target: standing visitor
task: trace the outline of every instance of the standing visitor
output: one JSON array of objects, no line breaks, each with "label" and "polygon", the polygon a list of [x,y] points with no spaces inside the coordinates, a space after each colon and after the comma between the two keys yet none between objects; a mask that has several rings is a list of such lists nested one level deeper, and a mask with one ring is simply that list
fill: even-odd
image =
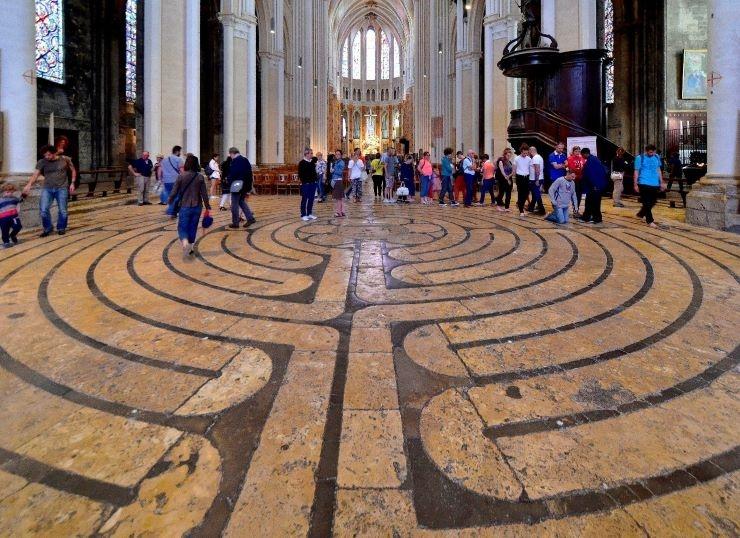
[{"label": "standing visitor", "polygon": [[529,187],[531,158],[528,144],[525,143],[520,146],[520,154],[514,160],[514,167],[516,176],[517,196],[517,205],[520,213],[520,217],[525,217],[524,207],[528,197],[529,191]]},{"label": "standing visitor", "polygon": [[354,192],[354,201],[358,204],[361,200],[363,185],[362,187],[365,164],[361,157],[361,153],[359,149],[355,149],[353,157],[348,164],[351,186],[351,188]]},{"label": "standing visitor", "polygon": [[684,190],[683,169],[683,165],[679,156],[678,152],[673,152],[667,161],[669,178],[666,191],[670,191],[673,183],[676,180],[679,184],[679,191],[683,196]]},{"label": "standing visitor", "polygon": [[621,198],[623,191],[623,183],[625,174],[629,164],[626,157],[624,148],[620,147],[616,149],[616,154],[611,164],[611,178],[613,182],[613,191],[612,195],[614,207],[624,207]]},{"label": "standing visitor", "polygon": [[431,202],[431,198],[429,197],[431,186],[431,182],[433,170],[429,152],[424,152],[422,159],[418,164],[417,169],[420,175],[420,193],[421,203],[426,205]]},{"label": "standing visitor", "polygon": [[372,173],[373,190],[375,198],[382,198],[383,194],[383,183],[385,172],[385,167],[380,153],[377,153],[372,161],[371,160],[370,166]]},{"label": "standing visitor", "polygon": [[513,152],[512,148],[506,148],[501,157],[497,158],[495,175],[498,186],[498,196],[496,202],[498,211],[506,212],[510,212],[510,205],[512,189],[513,185],[514,169],[511,159]]},{"label": "standing visitor", "polygon": [[[163,160],[162,169],[162,177],[164,197],[167,200],[172,200],[170,196],[172,189],[177,178],[184,170],[184,160],[180,157],[182,149],[181,146],[177,145],[172,148],[172,154]],[[169,201],[166,213],[174,218],[176,216],[175,211],[175,203]]]},{"label": "standing visitor", "polygon": [[477,171],[475,153],[471,148],[468,152],[467,156],[463,161],[462,167],[465,184],[465,188],[464,207],[472,207],[475,180]]},{"label": "standing visitor", "polygon": [[438,199],[441,191],[441,181],[440,170],[438,165],[433,165],[433,170],[431,179],[430,183],[431,187],[430,188],[431,194],[430,198],[429,203],[432,203],[434,199]]},{"label": "standing visitor", "polygon": [[252,192],[253,186],[253,174],[251,164],[248,159],[240,154],[239,150],[235,147],[229,148],[229,154],[232,160],[229,169],[229,188],[231,196],[231,203],[232,223],[228,226],[233,229],[239,228],[240,210],[243,212],[247,220],[244,226],[245,228],[256,222],[256,220],[246,201],[246,197]]},{"label": "standing visitor", "polygon": [[554,210],[551,216],[547,216],[546,220],[550,220],[559,224],[568,224],[568,212],[571,203],[575,203],[576,194],[574,181],[575,175],[572,171],[568,171],[565,176],[560,177],[553,182],[548,191],[548,194]]},{"label": "standing visitor", "polygon": [[211,181],[210,184],[210,197],[217,197],[220,195],[221,175],[221,168],[219,162],[219,153],[213,153],[210,161],[205,171]]},{"label": "standing visitor", "polygon": [[573,171],[575,175],[574,183],[576,187],[577,203],[574,209],[574,217],[578,218],[580,211],[580,204],[584,190],[581,181],[585,161],[581,154],[581,148],[578,146],[573,146],[571,155],[568,156],[567,165],[568,170]]},{"label": "standing visitor", "polygon": [[319,203],[324,203],[326,196],[324,189],[324,183],[326,178],[327,166],[327,161],[323,158],[323,153],[319,152],[316,156],[316,162],[315,166],[316,174],[316,181],[318,200]]},{"label": "standing visitor", "polygon": [[538,154],[536,146],[530,146],[529,150],[531,158],[529,180],[529,187],[532,197],[528,210],[530,212],[537,212],[537,214],[544,215],[545,211],[542,199],[541,189],[544,182],[544,162],[542,156]]},{"label": "standing visitor", "polygon": [[132,161],[128,167],[129,173],[134,176],[134,180],[137,188],[138,206],[151,205],[149,198],[149,189],[151,177],[154,166],[150,159],[150,155],[148,151],[143,151],[140,158]]},{"label": "standing visitor", "polygon": [[553,152],[548,156],[549,176],[549,180],[551,184],[561,177],[564,177],[566,173],[567,163],[567,156],[565,152],[565,144],[562,142],[558,142]]},{"label": "standing visitor", "polygon": [[44,178],[40,200],[40,213],[43,229],[39,237],[47,237],[52,233],[53,229],[50,210],[52,202],[56,201],[58,209],[57,231],[59,235],[65,235],[68,221],[68,195],[75,193],[76,171],[73,175],[71,185],[68,180],[70,161],[59,156],[53,146],[44,146],[41,150],[43,158],[37,162],[36,167],[29,181],[22,191],[26,197],[41,174]]},{"label": "standing visitor", "polygon": [[485,201],[485,194],[490,192],[491,203],[492,207],[496,205],[494,193],[494,187],[495,167],[488,154],[483,154],[482,157],[483,163],[481,168],[482,174],[482,182],[480,201],[478,205],[483,206]]},{"label": "standing visitor", "polygon": [[384,158],[385,170],[385,175],[383,187],[384,197],[384,203],[393,203],[393,196],[395,191],[396,179],[398,175],[399,161],[394,148],[389,148],[386,157]]},{"label": "standing visitor", "polygon": [[345,163],[343,159],[343,154],[341,150],[336,150],[335,157],[331,174],[331,182],[332,194],[335,204],[335,217],[345,217],[344,206],[344,189],[343,182],[345,166]]},{"label": "standing visitor", "polygon": [[582,188],[585,192],[586,196],[584,212],[581,218],[583,222],[588,223],[598,224],[602,222],[601,204],[601,198],[606,185],[606,171],[604,167],[597,157],[591,155],[589,148],[582,148],[581,153],[585,163],[582,170]]},{"label": "standing visitor", "polygon": [[453,195],[452,185],[454,170],[454,165],[452,159],[453,149],[448,147],[449,148],[445,148],[443,156],[441,160],[441,188],[439,198],[439,202],[440,206],[446,206],[445,201],[445,194],[447,194],[451,205],[456,206],[458,205]]},{"label": "standing visitor", "polygon": [[2,246],[7,249],[18,243],[17,235],[22,228],[21,222],[19,216],[19,211],[18,207],[22,200],[14,194],[17,188],[14,184],[8,183],[4,183],[0,193],[0,231],[2,238]]},{"label": "standing visitor", "polygon": [[657,227],[652,214],[652,210],[657,200],[658,193],[666,190],[662,175],[662,162],[660,158],[656,153],[656,145],[649,144],[645,147],[645,151],[635,159],[634,174],[634,187],[636,192],[639,193],[642,204],[641,210],[636,214],[639,219],[645,218],[648,225],[653,228]]},{"label": "standing visitor", "polygon": [[185,256],[192,254],[203,205],[210,212],[209,197],[204,178],[200,171],[200,165],[196,156],[189,154],[185,161],[183,173],[179,174],[170,192],[169,203],[173,204],[176,198],[179,198],[178,225],[178,236]]},{"label": "standing visitor", "polygon": [[453,200],[455,201],[455,205],[459,205],[456,202],[460,201],[461,195],[464,200],[465,186],[465,182],[463,170],[464,156],[463,151],[459,151],[456,153],[455,164],[455,170],[453,182]]},{"label": "standing visitor", "polygon": [[219,204],[219,211],[227,211],[226,204],[230,197],[230,183],[229,176],[232,159],[233,158],[229,155],[221,165],[220,169],[221,173],[221,196]]},{"label": "standing visitor", "polygon": [[312,213],[314,200],[316,193],[316,166],[313,160],[313,150],[307,147],[304,151],[304,156],[298,165],[298,176],[301,183],[301,201],[300,206],[301,218],[304,222],[317,219]]},{"label": "standing visitor", "polygon": [[401,166],[401,177],[404,185],[408,190],[408,200],[413,201],[415,196],[414,167],[414,160],[412,155],[408,154],[405,157],[404,162]]}]

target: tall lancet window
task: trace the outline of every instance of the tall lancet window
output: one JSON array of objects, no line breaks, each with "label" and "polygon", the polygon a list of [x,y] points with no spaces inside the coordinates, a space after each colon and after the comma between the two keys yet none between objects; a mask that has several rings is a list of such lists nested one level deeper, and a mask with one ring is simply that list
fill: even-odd
[{"label": "tall lancet window", "polygon": [[344,44],[342,49],[341,70],[342,77],[349,77],[349,37],[347,37],[344,42]]},{"label": "tall lancet window", "polygon": [[356,32],[352,42],[352,79],[359,80],[361,79],[361,36],[360,31]]},{"label": "tall lancet window", "polygon": [[[61,84],[65,82],[64,55],[64,29],[63,0],[35,0],[35,40],[36,50],[35,63],[37,77]],[[6,58],[5,61],[13,61]]]},{"label": "tall lancet window", "polygon": [[386,32],[381,30],[381,80],[388,80],[390,76],[390,46],[389,42]]},{"label": "tall lancet window", "polygon": [[395,78],[400,77],[400,73],[401,71],[400,67],[401,63],[400,52],[400,48],[397,40],[394,37],[393,42],[393,57],[394,57],[393,76]]},{"label": "tall lancet window", "polygon": [[369,28],[366,33],[366,80],[376,80],[376,34],[374,28]]},{"label": "tall lancet window", "polygon": [[127,0],[126,4],[125,19],[126,75],[125,84],[126,102],[135,102],[137,97],[137,6],[138,0]]},{"label": "tall lancet window", "polygon": [[605,101],[610,104],[614,102],[614,11],[613,0],[604,0],[603,4],[604,12],[604,47],[608,52],[608,56],[611,61],[607,67],[605,81]]}]

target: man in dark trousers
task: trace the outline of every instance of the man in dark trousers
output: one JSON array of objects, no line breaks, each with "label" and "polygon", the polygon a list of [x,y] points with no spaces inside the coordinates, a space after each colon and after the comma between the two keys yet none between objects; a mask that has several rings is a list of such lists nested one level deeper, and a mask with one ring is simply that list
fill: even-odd
[{"label": "man in dark trousers", "polygon": [[150,155],[148,151],[143,151],[140,158],[132,161],[128,167],[129,173],[134,176],[136,186],[138,195],[138,206],[151,205],[149,198],[149,193],[150,181],[154,165],[150,159]]},{"label": "man in dark trousers", "polygon": [[317,178],[316,171],[316,162],[314,159],[312,148],[305,148],[303,158],[298,165],[298,174],[301,185],[301,204],[300,208],[302,221],[308,221],[318,219],[313,214],[313,207],[316,191],[316,182]]},{"label": "man in dark trousers", "polygon": [[246,201],[246,196],[252,192],[253,186],[253,174],[251,164],[248,159],[240,154],[239,150],[235,147],[229,148],[229,154],[232,160],[229,171],[229,180],[231,196],[231,201],[232,223],[228,226],[233,229],[239,228],[239,211],[243,211],[247,220],[244,226],[245,228],[256,222],[253,214]]},{"label": "man in dark trousers", "polygon": [[585,161],[582,175],[583,187],[586,194],[585,209],[581,219],[585,223],[589,223],[598,224],[602,222],[601,203],[601,198],[606,185],[606,170],[597,157],[591,155],[589,148],[582,148],[581,154]]}]

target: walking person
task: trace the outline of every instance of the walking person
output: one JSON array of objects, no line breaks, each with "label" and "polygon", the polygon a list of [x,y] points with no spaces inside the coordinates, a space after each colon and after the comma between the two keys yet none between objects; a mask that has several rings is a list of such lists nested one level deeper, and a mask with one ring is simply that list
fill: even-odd
[{"label": "walking person", "polygon": [[181,156],[182,148],[178,145],[172,148],[172,152],[168,157],[163,160],[162,167],[162,181],[164,194],[164,198],[168,201],[166,214],[174,218],[176,217],[176,210],[177,200],[174,202],[169,202],[172,189],[177,178],[184,170],[184,160]]},{"label": "walking person", "polygon": [[203,206],[210,212],[209,197],[204,177],[200,172],[200,165],[196,156],[189,154],[184,163],[184,171],[177,178],[171,190],[169,201],[170,205],[178,197],[180,207],[178,213],[178,236],[185,256],[193,254],[193,250]]},{"label": "walking person", "polygon": [[341,150],[336,150],[331,175],[331,181],[332,195],[335,205],[335,217],[345,217],[344,204],[344,177],[345,163],[343,158],[343,154]]},{"label": "walking person", "polygon": [[370,166],[372,173],[372,177],[374,198],[382,198],[383,194],[383,184],[385,173],[385,166],[380,153],[377,153],[372,161],[371,160]]},{"label": "walking person", "polygon": [[221,167],[219,163],[219,159],[220,155],[217,153],[213,153],[210,161],[205,171],[210,180],[210,189],[209,193],[211,197],[217,197],[221,194],[220,184],[221,186]]},{"label": "walking person", "polygon": [[58,155],[54,146],[44,146],[41,150],[43,158],[37,162],[36,167],[29,181],[23,189],[24,196],[28,196],[32,187],[42,174],[44,178],[39,207],[43,230],[39,237],[47,237],[52,233],[53,229],[50,210],[52,202],[56,201],[58,210],[57,231],[59,235],[65,235],[68,222],[68,196],[75,193],[76,173],[74,170],[71,185],[68,179],[68,174],[71,161]]},{"label": "walking person", "polygon": [[536,146],[530,146],[529,150],[531,159],[530,166],[529,188],[531,195],[531,200],[529,204],[528,211],[543,215],[546,213],[543,203],[541,190],[544,183],[544,162],[542,156],[538,154]]},{"label": "walking person", "polygon": [[458,204],[454,198],[452,185],[454,170],[454,165],[452,159],[453,149],[448,147],[444,150],[442,159],[441,160],[441,188],[439,196],[439,202],[440,206],[446,206],[445,199],[445,194],[447,194],[451,206],[457,206]]},{"label": "walking person", "polygon": [[229,177],[232,158],[230,154],[222,164],[221,162],[221,180],[220,184],[221,190],[221,197],[219,203],[219,211],[227,211],[226,205],[231,197],[230,188],[230,181]]},{"label": "walking person", "polygon": [[400,168],[401,177],[403,184],[408,190],[407,201],[413,201],[415,197],[415,187],[414,174],[415,176],[414,160],[412,155],[407,154]]},{"label": "walking person", "polygon": [[569,210],[571,203],[575,203],[576,192],[574,183],[575,173],[568,171],[565,176],[561,176],[554,181],[548,190],[548,194],[554,210],[546,219],[559,224],[567,224]]},{"label": "walking person", "polygon": [[385,157],[384,156],[385,174],[383,182],[383,189],[384,203],[392,203],[394,202],[393,198],[399,170],[399,161],[394,148],[389,148]]},{"label": "walking person", "polygon": [[229,166],[229,187],[231,198],[231,204],[232,222],[228,227],[234,229],[239,228],[240,216],[240,209],[243,213],[247,220],[244,226],[246,228],[257,221],[247,203],[246,199],[253,189],[253,173],[251,165],[248,159],[240,154],[239,149],[232,146],[229,150],[229,154],[232,160]]},{"label": "walking person", "polygon": [[303,158],[298,165],[298,176],[301,183],[301,201],[300,206],[301,220],[308,221],[318,219],[313,214],[313,206],[316,193],[316,181],[317,177],[316,170],[316,166],[313,160],[313,150],[307,147],[304,151]]},{"label": "walking person", "polygon": [[353,157],[348,164],[351,186],[351,188],[354,192],[354,201],[358,204],[361,200],[363,185],[362,187],[365,164],[361,157],[361,153],[359,149],[355,149]]},{"label": "walking person", "polygon": [[420,177],[420,192],[421,204],[428,205],[431,201],[430,195],[433,170],[432,164],[430,160],[430,152],[424,152],[422,158],[417,167]]},{"label": "walking person", "polygon": [[578,218],[580,214],[580,204],[584,190],[581,180],[582,179],[583,169],[585,162],[581,154],[581,150],[580,146],[574,146],[571,153],[568,157],[567,162],[567,169],[574,172],[575,176],[576,193],[577,197],[577,202],[574,208],[574,217]]},{"label": "walking person", "polygon": [[519,155],[514,158],[514,167],[516,176],[517,196],[517,206],[520,213],[520,217],[525,217],[525,206],[529,194],[531,157],[529,151],[529,145],[525,143],[521,145]]},{"label": "walking person", "polygon": [[316,185],[317,189],[316,194],[318,197],[317,203],[321,203],[325,202],[326,195],[324,189],[324,185],[326,177],[328,162],[323,158],[323,153],[319,152],[316,156],[315,170],[316,172]]},{"label": "walking person", "polygon": [[22,198],[15,195],[17,188],[14,184],[8,183],[3,183],[0,189],[0,231],[2,238],[2,247],[7,249],[12,247],[19,242],[17,236],[22,228],[18,206],[22,202]]},{"label": "walking person", "polygon": [[582,148],[581,153],[585,163],[582,170],[582,188],[586,194],[585,207],[581,220],[586,223],[598,224],[602,222],[601,204],[601,200],[603,192],[606,187],[606,171],[604,167],[597,157],[591,155],[589,148]]},{"label": "walking person", "polygon": [[482,162],[481,169],[482,179],[482,184],[480,194],[480,200],[478,205],[483,206],[485,201],[485,197],[486,193],[490,193],[491,205],[495,206],[496,204],[494,192],[495,180],[495,166],[488,154],[482,154]]},{"label": "walking person", "polygon": [[613,183],[613,190],[612,194],[613,204],[614,207],[624,207],[621,198],[624,186],[624,177],[629,165],[626,157],[624,148],[620,147],[616,149],[616,154],[611,164],[611,179]]},{"label": "walking person", "polygon": [[143,151],[140,158],[134,160],[129,164],[128,169],[129,173],[134,176],[134,179],[137,189],[138,206],[151,205],[149,198],[149,192],[150,182],[154,166],[150,158],[150,153],[147,151]]},{"label": "walking person", "polygon": [[468,152],[467,156],[462,163],[462,168],[465,185],[464,207],[472,207],[475,180],[477,171],[475,153],[471,148]]},{"label": "walking person", "polygon": [[498,195],[496,202],[498,211],[506,212],[510,212],[510,206],[513,183],[514,169],[511,159],[514,151],[510,148],[506,148],[503,152],[502,156],[497,159],[495,174],[498,186]]},{"label": "walking person", "polygon": [[639,193],[642,205],[640,211],[636,214],[639,219],[645,218],[647,223],[650,227],[657,228],[652,212],[652,209],[656,203],[659,192],[667,190],[662,175],[662,162],[660,158],[656,153],[656,145],[649,144],[645,147],[645,151],[635,159],[634,172],[634,186],[635,192]]}]

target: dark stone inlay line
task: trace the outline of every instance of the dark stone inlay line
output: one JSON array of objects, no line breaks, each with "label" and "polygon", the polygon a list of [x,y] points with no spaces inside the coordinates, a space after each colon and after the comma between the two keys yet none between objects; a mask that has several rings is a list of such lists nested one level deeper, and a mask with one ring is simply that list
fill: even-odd
[{"label": "dark stone inlay line", "polygon": [[[478,262],[458,265],[451,269],[438,270],[423,272],[419,271],[420,274],[427,275],[445,273],[451,270],[453,271],[477,267],[500,260],[509,256],[521,247],[521,239],[519,235],[509,231],[514,238],[514,244],[510,249],[503,253],[488,259]],[[495,243],[495,234],[490,232],[490,239],[480,250],[482,251]],[[477,255],[481,252],[472,252],[452,259],[473,254]],[[414,262],[417,263],[431,263],[429,262]],[[450,258],[445,259],[449,260]]]},{"label": "dark stone inlay line", "polygon": [[0,463],[2,470],[23,478],[31,482],[43,484],[57,490],[83,496],[98,502],[121,506],[127,505],[134,501],[138,492],[138,487],[129,488],[87,477],[61,469],[53,467],[36,459],[0,448]]}]

